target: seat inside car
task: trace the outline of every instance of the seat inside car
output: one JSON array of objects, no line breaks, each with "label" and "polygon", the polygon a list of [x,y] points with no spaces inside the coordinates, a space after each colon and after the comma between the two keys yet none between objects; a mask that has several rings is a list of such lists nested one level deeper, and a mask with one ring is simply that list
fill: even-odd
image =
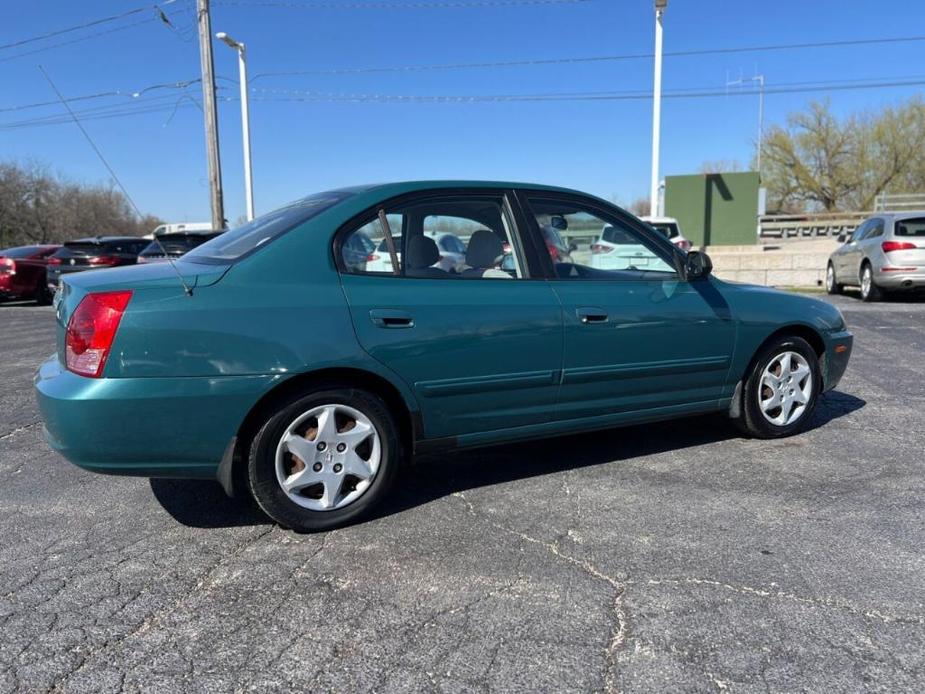
[{"label": "seat inside car", "polygon": [[462,277],[486,277],[511,278],[511,275],[498,268],[504,256],[503,243],[496,233],[487,229],[481,229],[474,232],[470,238],[466,254],[466,264],[470,267],[462,272]]},{"label": "seat inside car", "polygon": [[436,242],[431,238],[422,234],[408,238],[406,276],[422,278],[447,278],[451,274],[437,267],[433,267],[441,258]]}]

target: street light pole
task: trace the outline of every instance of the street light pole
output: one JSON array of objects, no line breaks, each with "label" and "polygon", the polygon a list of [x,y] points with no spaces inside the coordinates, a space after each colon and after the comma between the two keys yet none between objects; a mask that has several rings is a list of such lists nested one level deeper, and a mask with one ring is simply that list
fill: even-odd
[{"label": "street light pole", "polygon": [[655,53],[653,99],[653,124],[650,199],[650,215],[658,215],[659,181],[660,124],[661,113],[661,84],[663,29],[663,16],[669,0],[655,0]]},{"label": "street light pole", "polygon": [[221,40],[238,53],[241,110],[244,163],[244,171],[246,195],[246,217],[248,221],[254,220],[254,210],[249,116],[248,87],[245,44],[234,40],[226,32],[218,32],[215,37]]}]

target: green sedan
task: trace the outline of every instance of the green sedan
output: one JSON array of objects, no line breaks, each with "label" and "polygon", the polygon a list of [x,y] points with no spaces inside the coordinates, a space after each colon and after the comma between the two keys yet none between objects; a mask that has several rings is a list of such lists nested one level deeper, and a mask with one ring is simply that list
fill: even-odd
[{"label": "green sedan", "polygon": [[[760,287],[723,282],[713,277],[707,255],[680,250],[635,217],[600,199],[564,188],[500,182],[429,181],[340,189],[306,197],[208,241],[172,264],[143,265],[66,275],[56,296],[57,354],[41,366],[34,380],[48,442],[67,459],[86,470],[110,474],[217,479],[231,495],[250,494],[277,523],[302,532],[326,529],[357,520],[383,499],[403,462],[415,455],[711,413],[728,414],[749,435],[766,438],[792,435],[808,425],[819,396],[839,383],[851,353],[852,338],[839,311],[826,302]],[[620,239],[633,246],[632,260],[615,270],[596,267],[578,245],[567,255],[551,251],[542,232],[553,228],[566,239],[589,237],[607,225],[621,230]],[[465,249],[465,261],[448,269],[433,239],[452,233]]]}]

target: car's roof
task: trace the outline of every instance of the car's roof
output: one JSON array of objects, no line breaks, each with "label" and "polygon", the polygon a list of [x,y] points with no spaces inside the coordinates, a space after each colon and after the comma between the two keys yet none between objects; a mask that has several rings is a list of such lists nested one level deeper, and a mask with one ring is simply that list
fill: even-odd
[{"label": "car's roof", "polygon": [[895,221],[899,221],[907,219],[925,217],[925,210],[919,210],[917,211],[913,210],[911,211],[901,211],[885,212],[873,215],[872,218],[888,217]]},{"label": "car's roof", "polygon": [[662,223],[666,224],[671,223],[677,224],[677,220],[676,218],[660,216],[644,216],[639,219],[648,223]]},{"label": "car's roof", "polygon": [[351,193],[356,194],[371,192],[399,195],[404,192],[412,192],[433,189],[497,189],[502,190],[516,188],[568,193],[578,193],[578,191],[553,185],[508,181],[452,179],[414,180],[361,185],[336,189],[329,192]]}]

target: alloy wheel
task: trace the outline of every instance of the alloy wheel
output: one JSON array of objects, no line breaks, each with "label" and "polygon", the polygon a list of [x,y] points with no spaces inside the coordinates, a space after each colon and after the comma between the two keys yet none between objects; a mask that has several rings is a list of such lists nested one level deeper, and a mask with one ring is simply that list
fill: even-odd
[{"label": "alloy wheel", "polygon": [[382,456],[380,434],[368,417],[358,410],[342,404],[327,404],[312,408],[295,419],[285,430],[277,446],[275,463],[277,480],[289,499],[300,506],[315,511],[330,511],[342,508],[356,501],[369,489],[379,469]]},{"label": "alloy wheel", "polygon": [[758,403],[760,411],[767,421],[777,426],[788,426],[797,421],[803,414],[812,396],[814,384],[811,367],[803,355],[794,351],[785,351],[772,358],[762,373],[758,395]]},{"label": "alloy wheel", "polygon": [[872,272],[869,265],[866,265],[862,271],[861,282],[861,292],[863,297],[867,297],[871,294],[872,280]]}]

